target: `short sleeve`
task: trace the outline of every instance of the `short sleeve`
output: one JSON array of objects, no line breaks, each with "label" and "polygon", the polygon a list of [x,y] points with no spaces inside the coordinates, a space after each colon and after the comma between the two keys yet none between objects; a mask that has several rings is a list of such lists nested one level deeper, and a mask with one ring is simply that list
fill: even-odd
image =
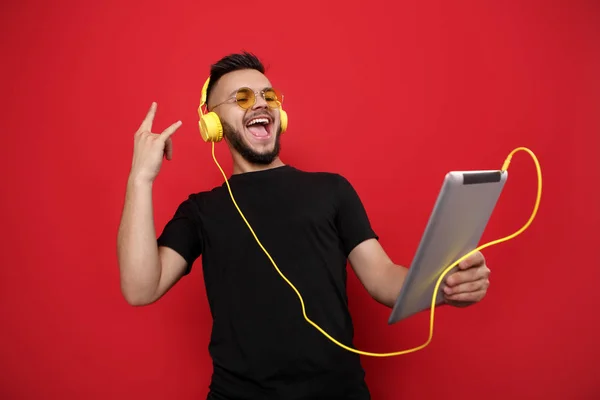
[{"label": "short sleeve", "polygon": [[181,255],[186,261],[188,265],[186,270],[186,274],[190,272],[192,265],[195,261],[202,253],[201,229],[198,225],[199,217],[198,206],[193,197],[191,196],[180,204],[172,217],[167,223],[157,241],[158,246],[169,247]]},{"label": "short sleeve", "polygon": [[366,211],[362,202],[356,191],[347,179],[339,175],[336,186],[337,196],[337,210],[335,222],[342,244],[346,257],[359,244],[368,239],[380,239],[372,227]]}]

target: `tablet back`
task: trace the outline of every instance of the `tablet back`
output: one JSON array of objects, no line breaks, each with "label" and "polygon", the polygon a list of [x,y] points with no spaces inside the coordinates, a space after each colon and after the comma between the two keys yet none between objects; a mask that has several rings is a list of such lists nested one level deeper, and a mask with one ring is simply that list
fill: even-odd
[{"label": "tablet back", "polygon": [[[431,215],[402,288],[388,320],[388,324],[392,324],[431,307],[433,292],[438,279],[446,268],[460,258],[477,247],[505,184],[507,177],[507,171],[489,170],[487,171],[452,171],[446,175]],[[436,297],[436,306],[444,301],[441,284]],[[446,276],[451,275],[457,268],[453,268]]]}]

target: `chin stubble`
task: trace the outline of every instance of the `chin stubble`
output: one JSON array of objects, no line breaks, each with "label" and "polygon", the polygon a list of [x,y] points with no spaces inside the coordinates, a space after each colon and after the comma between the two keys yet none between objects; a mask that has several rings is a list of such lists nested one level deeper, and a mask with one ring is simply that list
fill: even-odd
[{"label": "chin stubble", "polygon": [[280,136],[281,130],[279,127],[276,137],[274,147],[271,151],[264,153],[258,153],[253,150],[244,142],[242,134],[226,122],[222,121],[223,131],[224,136],[238,153],[247,161],[253,164],[267,165],[273,162],[275,158],[279,155],[281,147],[280,142]]}]

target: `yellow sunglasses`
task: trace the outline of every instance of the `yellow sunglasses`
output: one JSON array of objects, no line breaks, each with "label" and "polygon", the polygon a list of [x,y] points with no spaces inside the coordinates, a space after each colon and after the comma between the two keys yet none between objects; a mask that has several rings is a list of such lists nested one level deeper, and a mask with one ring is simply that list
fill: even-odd
[{"label": "yellow sunglasses", "polygon": [[277,89],[269,88],[258,91],[253,91],[251,88],[243,87],[236,91],[235,95],[212,107],[213,109],[223,104],[233,101],[235,101],[240,108],[244,109],[248,109],[255,105],[257,97],[260,95],[266,102],[268,106],[273,109],[281,107],[283,100],[283,96]]}]

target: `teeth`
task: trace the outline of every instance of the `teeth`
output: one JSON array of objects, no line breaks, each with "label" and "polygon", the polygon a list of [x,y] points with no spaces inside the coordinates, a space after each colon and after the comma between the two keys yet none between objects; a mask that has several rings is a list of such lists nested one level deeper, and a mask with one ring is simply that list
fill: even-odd
[{"label": "teeth", "polygon": [[248,124],[248,126],[253,125],[258,123],[263,124],[268,124],[269,122],[269,120],[265,118],[258,118],[251,120]]}]

